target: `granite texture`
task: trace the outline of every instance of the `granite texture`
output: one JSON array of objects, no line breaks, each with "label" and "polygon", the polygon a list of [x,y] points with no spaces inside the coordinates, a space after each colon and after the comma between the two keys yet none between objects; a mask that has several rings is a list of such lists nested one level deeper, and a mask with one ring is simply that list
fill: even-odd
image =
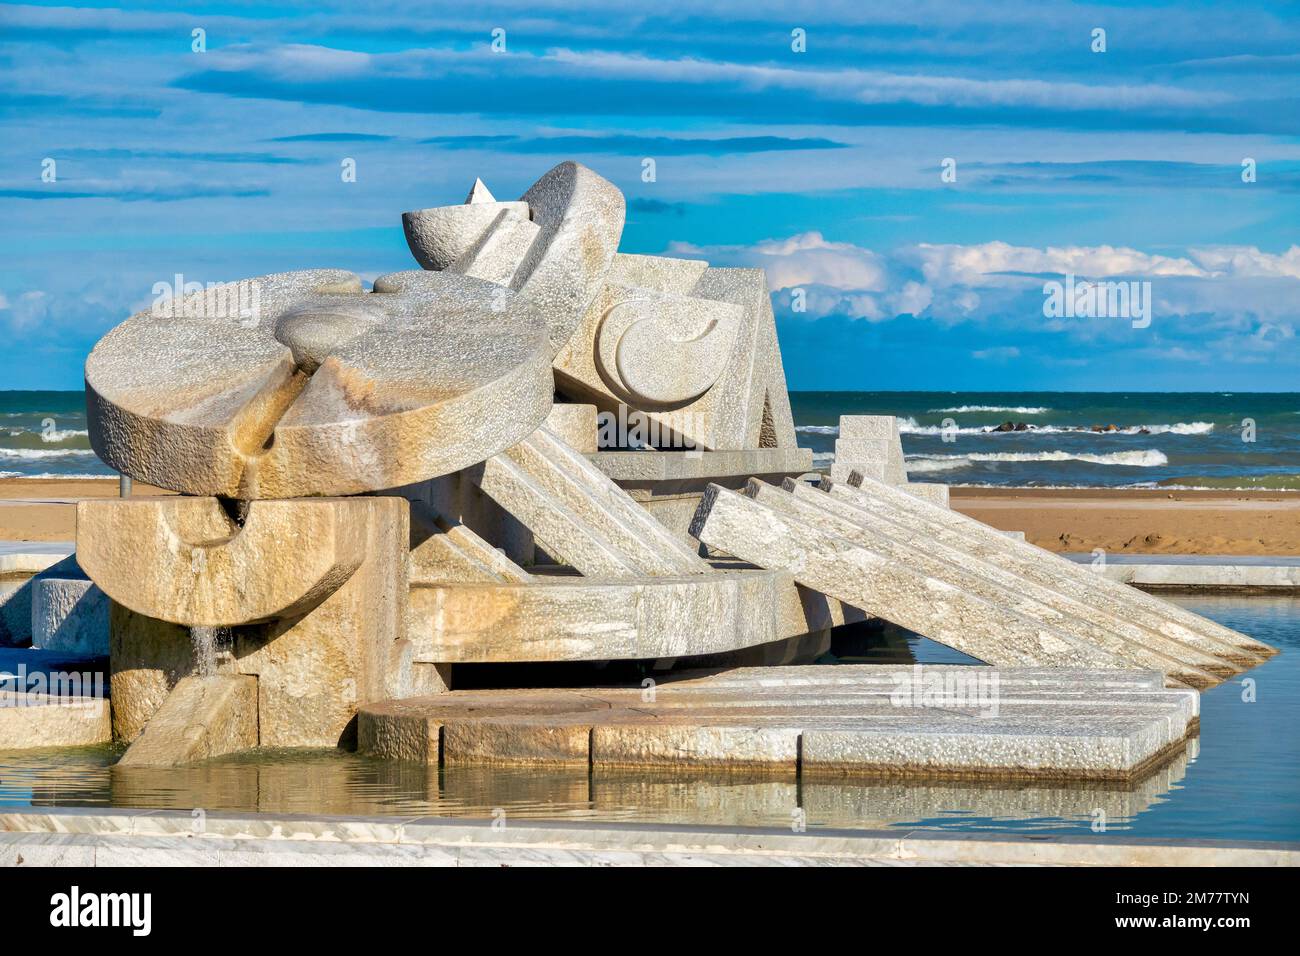
[{"label": "granite texture", "polygon": [[225,315],[217,289],[193,294],[167,315],[145,309],[102,337],[86,362],[89,431],[92,446],[104,463],[136,479],[182,493],[247,499],[359,493],[411,483],[464,468],[524,438],[543,421],[551,406],[552,388],[544,314],[515,294],[485,281],[445,273],[405,272],[376,278],[373,293],[362,292],[357,277],[342,271],[291,272],[244,281],[256,292],[256,306],[248,317]]}]

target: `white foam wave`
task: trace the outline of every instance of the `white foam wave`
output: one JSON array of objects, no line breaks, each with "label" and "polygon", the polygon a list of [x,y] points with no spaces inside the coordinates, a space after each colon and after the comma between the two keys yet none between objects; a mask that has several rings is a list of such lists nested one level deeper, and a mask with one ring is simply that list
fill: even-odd
[{"label": "white foam wave", "polygon": [[795,427],[796,432],[815,434],[834,435],[839,435],[839,430],[838,426],[830,425],[804,425]]},{"label": "white foam wave", "polygon": [[115,479],[117,475],[105,472],[97,473],[55,473],[51,472],[29,473],[6,471],[0,471],[0,479],[13,478],[20,478],[26,480],[44,479],[77,480],[96,480]]},{"label": "white foam wave", "polygon": [[950,435],[978,435],[1075,434],[1082,433],[1104,435],[1128,435],[1161,434],[1194,435],[1208,434],[1215,429],[1214,423],[1202,422],[1159,424],[1131,426],[1110,431],[1093,432],[1090,427],[1082,426],[1031,425],[1026,429],[1018,431],[998,431],[992,426],[984,426],[945,428],[939,425],[921,426],[911,419],[900,421],[900,433],[907,434],[939,436]]},{"label": "white foam wave", "polygon": [[1000,412],[1030,415],[1042,414],[1052,410],[1047,407],[979,405],[962,405],[951,407],[930,409],[930,413],[962,413],[985,412]]},{"label": "white foam wave", "polygon": [[906,463],[908,471],[920,472],[961,468],[975,462],[1044,462],[1077,461],[1110,466],[1143,467],[1158,467],[1168,464],[1168,458],[1159,450],[1149,449],[1096,454],[1056,451],[1013,453],[971,453],[963,455],[921,455],[909,457]]},{"label": "white foam wave", "polygon": [[0,458],[36,459],[75,456],[94,456],[94,452],[89,449],[29,449],[0,447]]}]

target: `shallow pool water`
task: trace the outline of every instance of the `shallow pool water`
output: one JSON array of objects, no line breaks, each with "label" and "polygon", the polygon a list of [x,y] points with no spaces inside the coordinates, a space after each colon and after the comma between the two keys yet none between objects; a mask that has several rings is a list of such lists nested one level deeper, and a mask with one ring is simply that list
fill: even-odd
[{"label": "shallow pool water", "polygon": [[[0,806],[87,806],[258,811],[273,813],[374,814],[586,819],[760,826],[857,827],[919,827],[951,829],[1049,829],[1159,837],[1241,840],[1300,840],[1300,597],[1179,597],[1178,603],[1284,650],[1280,656],[1203,694],[1200,737],[1183,754],[1142,781],[1124,786],[860,780],[848,783],[819,783],[693,774],[516,770],[497,768],[429,768],[378,761],[339,751],[284,751],[221,759],[190,768],[163,770],[114,768],[119,751],[112,749],[0,753]],[[886,632],[835,651],[844,662],[920,661],[949,663],[969,659],[908,633]]]}]

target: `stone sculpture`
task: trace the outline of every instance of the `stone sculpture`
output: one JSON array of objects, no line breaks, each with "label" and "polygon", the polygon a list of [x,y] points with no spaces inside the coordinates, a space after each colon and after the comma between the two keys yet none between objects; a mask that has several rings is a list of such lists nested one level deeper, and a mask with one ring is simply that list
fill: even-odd
[{"label": "stone sculpture", "polygon": [[[694,664],[785,663],[825,652],[831,628],[876,616],[903,623],[997,665],[1086,669],[1100,708],[1111,707],[1107,669],[1144,669],[1122,709],[1097,721],[1116,755],[1140,738],[1145,761],[1183,739],[1197,712],[1189,690],[1162,696],[1158,685],[1205,687],[1270,654],[1268,647],[1118,586],[1088,592],[1077,568],[1036,561],[1026,548],[945,510],[946,495],[907,485],[893,422],[858,421],[840,438],[848,461],[817,489],[803,480],[812,456],[797,446],[767,287],[760,270],[710,268],[706,262],[618,253],[625,203],[616,186],[577,163],[559,164],[515,201],[500,202],[477,180],[463,204],[404,213],[403,228],[420,270],[381,275],[369,291],[347,271],[295,272],[246,280],[238,297],[216,288],[132,317],[103,337],[85,365],[91,444],[114,469],[179,495],[80,503],[77,563],[110,600],[112,735],[130,745],[124,765],[167,765],[255,746],[350,746],[363,708],[362,747],[380,755],[437,759],[440,722],[457,708],[455,669],[463,663],[636,660],[665,671],[680,657]],[[628,721],[678,721],[675,731],[590,729],[567,697],[551,723],[527,703],[464,698],[476,719],[458,723],[445,752],[494,759],[528,759],[518,720],[547,741],[554,722],[586,762],[588,741],[626,740],[617,762],[650,755],[717,765],[736,741],[735,761],[792,768],[799,732],[819,741],[818,766],[876,766],[892,748],[931,745],[944,720],[920,713],[915,734],[881,700],[882,675],[845,673],[808,684],[829,695],[847,680],[870,716],[825,726],[782,710],[822,706],[797,690],[752,726],[727,695],[694,712],[689,681],[667,710],[630,708]],[[1030,736],[998,759],[1060,751],[1051,740],[1039,747],[1028,717],[1013,715],[998,727]],[[1017,703],[1037,715],[1040,675],[1021,672]],[[1135,762],[1078,761],[1087,774],[1131,773]],[[778,740],[779,759],[743,748]],[[887,747],[861,736],[890,723]],[[633,417],[654,427],[633,435],[623,428]],[[921,763],[942,770],[942,747]],[[1052,736],[1069,732],[1069,719],[1051,722]],[[976,730],[961,759],[981,750]]]}]

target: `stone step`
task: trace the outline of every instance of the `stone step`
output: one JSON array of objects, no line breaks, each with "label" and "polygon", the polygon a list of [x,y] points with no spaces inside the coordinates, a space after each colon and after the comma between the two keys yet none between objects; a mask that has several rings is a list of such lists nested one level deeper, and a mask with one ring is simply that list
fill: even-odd
[{"label": "stone step", "polygon": [[59,699],[16,694],[0,690],[0,751],[60,747],[78,747],[108,743],[111,739],[111,724],[108,698]]},{"label": "stone step", "polygon": [[483,491],[533,531],[545,549],[587,575],[623,576],[703,573],[711,570],[707,563],[587,459],[543,427],[521,443],[485,462],[479,484]]},{"label": "stone step", "polygon": [[[1197,727],[1198,695],[1193,691],[1131,690],[1153,680],[1151,672],[1073,670],[1070,699],[995,697],[998,712],[893,701],[878,694],[825,699],[808,683],[872,689],[914,668],[813,666],[763,669],[767,675],[735,671],[642,687],[468,691],[364,705],[358,719],[359,750],[376,756],[422,762],[542,764],[556,766],[747,770],[788,775],[904,774],[1110,780],[1136,780],[1178,754]],[[1026,687],[1042,678],[1041,670],[998,669],[998,685]],[[952,668],[987,682],[996,670],[986,667]]]},{"label": "stone step", "polygon": [[828,688],[843,686],[858,687],[874,682],[893,684],[900,680],[914,679],[919,675],[959,676],[964,678],[996,674],[1000,685],[1005,688],[1029,688],[1052,687],[1059,690],[1085,686],[1091,690],[1103,688],[1117,692],[1125,690],[1163,690],[1164,674],[1155,670],[1104,670],[1049,667],[1022,667],[1003,669],[957,664],[892,665],[870,664],[841,664],[834,667],[750,667],[736,668],[720,674],[682,674],[674,684],[677,689],[684,689],[698,682],[714,687],[747,686],[755,688],[809,686]]},{"label": "stone step", "polygon": [[1115,582],[1038,547],[1008,538],[989,526],[954,511],[938,508],[867,477],[853,476],[848,484],[829,482],[829,492],[874,512],[888,505],[922,522],[925,530],[975,556],[997,564],[1029,580],[1153,630],[1208,655],[1218,657],[1240,667],[1248,667],[1276,653],[1274,648],[1139,590]]},{"label": "stone step", "polygon": [[[956,536],[937,533],[920,521],[910,520],[904,511],[867,510],[805,484],[787,482],[782,488],[797,501],[848,523],[847,535],[886,536],[917,552],[969,571],[1003,589],[1008,594],[1031,603],[1030,616],[1038,616],[1032,609],[1033,605],[1047,610],[1049,619],[1080,637],[1110,648],[1127,661],[1138,666],[1158,668],[1183,683],[1200,688],[1211,686],[1237,671],[1233,665],[1168,638],[1159,632],[1072,598],[1011,572],[991,560],[962,549]],[[780,493],[767,486],[756,490],[760,500],[776,498]]]},{"label": "stone step", "polygon": [[989,664],[1121,667],[1127,663],[1110,651],[1018,612],[998,589],[980,588],[978,593],[950,582],[967,579],[954,568],[917,560],[915,553],[884,537],[870,544],[842,537],[820,520],[812,525],[804,515],[796,516],[715,485],[709,485],[692,525],[692,533],[705,544],[762,567],[789,571],[799,583],[928,637]]}]

